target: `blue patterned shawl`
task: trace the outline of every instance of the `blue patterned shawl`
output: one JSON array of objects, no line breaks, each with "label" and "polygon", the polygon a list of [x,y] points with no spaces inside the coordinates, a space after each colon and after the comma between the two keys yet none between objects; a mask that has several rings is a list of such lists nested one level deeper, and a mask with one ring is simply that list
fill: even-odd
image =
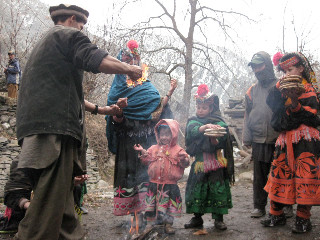
[{"label": "blue patterned shawl", "polygon": [[[149,80],[148,80],[141,85],[139,85],[133,88],[128,88],[126,81],[126,75],[120,74],[116,74],[109,92],[107,106],[111,105],[116,103],[119,98],[128,98],[128,106],[123,109],[124,116],[129,119],[136,120],[151,120],[151,113],[154,112],[160,103],[160,95],[158,91],[152,84]],[[108,147],[111,152],[116,153],[117,143],[117,139],[114,127],[111,123],[111,117],[106,115],[107,126],[106,130],[106,134],[108,141]],[[117,58],[120,59],[121,51]]]},{"label": "blue patterned shawl", "polygon": [[152,84],[149,80],[148,80],[141,85],[131,88],[127,87],[126,79],[126,75],[116,74],[111,87],[110,91],[108,95],[108,105],[115,104],[119,98],[123,98],[128,97],[128,106],[125,108],[123,110],[125,117],[130,119],[137,120],[151,120],[151,114],[158,106],[160,102],[160,95],[158,91]]}]

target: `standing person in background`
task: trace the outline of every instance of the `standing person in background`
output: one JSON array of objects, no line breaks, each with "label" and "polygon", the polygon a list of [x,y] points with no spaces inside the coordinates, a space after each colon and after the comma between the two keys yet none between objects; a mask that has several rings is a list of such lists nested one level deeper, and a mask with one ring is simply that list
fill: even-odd
[{"label": "standing person in background", "polygon": [[[272,163],[268,181],[265,189],[268,193],[270,201],[270,215],[268,219],[261,221],[264,227],[272,227],[285,224],[286,220],[283,208],[289,205],[298,204],[297,209],[295,223],[292,229],[292,233],[304,233],[309,231],[313,228],[310,221],[311,213],[311,207],[314,205],[320,205],[320,136],[317,128],[320,124],[320,119],[317,114],[319,110],[319,101],[317,97],[318,87],[315,75],[308,60],[300,53],[295,52],[285,54],[280,60],[278,67],[280,71],[284,72],[285,76],[271,89],[267,98],[267,102],[273,112],[272,121],[272,127],[280,133],[275,145],[274,159]],[[295,82],[292,88],[293,79]]]},{"label": "standing person in background", "polygon": [[8,93],[8,97],[11,98],[15,99],[17,98],[17,94],[20,81],[21,73],[20,66],[19,62],[17,58],[15,58],[15,53],[14,51],[10,51],[8,52],[9,60],[7,67],[4,70],[4,72],[6,76]]},{"label": "standing person in background", "polygon": [[85,164],[80,158],[84,136],[83,132],[84,110],[102,114],[121,114],[120,108],[115,105],[102,108],[84,101],[82,81],[83,77],[83,71],[111,74],[117,73],[128,74],[134,80],[140,78],[142,74],[142,68],[121,62],[112,57],[105,51],[92,44],[88,37],[81,31],[86,23],[89,12],[77,6],[60,4],[49,8],[50,15],[55,25],[44,34],[43,38],[39,40],[30,54],[20,86],[17,113],[17,139],[22,146],[21,153],[19,157],[18,168],[24,172],[30,180],[34,196],[24,218],[20,223],[15,239],[82,239],[84,235],[74,209],[73,188],[74,176],[80,176],[85,174],[83,167]]},{"label": "standing person in background", "polygon": [[270,89],[275,86],[277,80],[276,79],[271,59],[268,53],[262,51],[253,55],[252,59],[248,65],[251,67],[258,81],[248,89],[245,98],[245,113],[243,135],[243,144],[248,148],[252,147],[252,157],[254,164],[253,196],[254,209],[251,213],[251,217],[258,218],[263,216],[266,214],[265,207],[267,204],[267,194],[263,188],[266,184],[271,164],[273,158],[274,146],[278,134],[271,126],[271,122],[272,112],[266,101],[267,96]]}]

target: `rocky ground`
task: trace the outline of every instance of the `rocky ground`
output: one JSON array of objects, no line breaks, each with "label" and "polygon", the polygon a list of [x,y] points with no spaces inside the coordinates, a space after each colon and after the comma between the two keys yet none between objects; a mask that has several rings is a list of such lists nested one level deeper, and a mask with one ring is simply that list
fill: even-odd
[{"label": "rocky ground", "polygon": [[[225,216],[225,222],[229,228],[225,231],[220,231],[215,229],[209,214],[204,216],[205,223],[204,227],[208,234],[199,236],[194,235],[195,230],[185,230],[182,225],[190,220],[191,215],[183,214],[182,218],[175,220],[174,225],[176,231],[175,235],[169,236],[164,233],[162,227],[157,227],[142,239],[142,235],[138,236],[131,236],[129,233],[129,225],[124,223],[130,222],[130,216],[118,217],[113,216],[112,211],[112,189],[108,187],[89,193],[86,197],[85,207],[89,210],[88,214],[82,216],[82,223],[86,232],[86,240],[106,240],[110,239],[129,240],[127,239],[165,240],[176,239],[191,240],[202,239],[200,240],[215,239],[220,240],[231,239],[244,240],[251,239],[268,240],[315,239],[320,240],[320,211],[319,207],[313,207],[312,212],[312,222],[313,230],[307,234],[298,235],[291,233],[291,227],[295,218],[288,219],[287,225],[282,227],[270,228],[264,228],[260,223],[260,219],[256,219],[250,218],[250,212],[252,209],[252,185],[251,181],[244,180],[240,180],[232,188],[233,201],[234,207],[231,209],[229,214]],[[182,191],[183,197],[186,181],[181,181],[179,185]],[[0,235],[0,239],[11,239],[13,235]]]},{"label": "rocky ground", "polygon": [[[139,239],[161,239],[165,240],[174,239],[180,239],[187,240],[200,239],[204,240],[209,239],[235,239],[240,240],[255,239],[268,240],[311,239],[320,239],[320,210],[317,206],[312,209],[312,221],[313,229],[310,233],[299,235],[294,234],[290,231],[293,224],[294,218],[289,219],[286,225],[282,227],[270,228],[264,228],[260,223],[260,219],[256,219],[250,218],[250,213],[252,209],[252,185],[251,181],[239,180],[232,189],[233,201],[234,207],[231,209],[229,214],[225,216],[225,222],[229,228],[225,231],[220,231],[215,229],[210,214],[204,216],[205,223],[203,227],[207,230],[208,234],[199,236],[193,235],[196,230],[187,230],[183,228],[184,223],[188,222],[191,216],[187,214],[183,214],[182,218],[175,220],[174,225],[176,232],[174,236],[169,236],[164,233],[162,228],[157,228],[144,238],[136,238]],[[96,201],[93,205],[88,206],[89,214],[83,216],[83,223],[87,232],[86,239],[100,239],[133,239],[129,233],[129,226],[123,223],[130,221],[130,216],[122,217],[114,217],[112,214],[112,199],[107,198]],[[185,181],[179,184],[184,197]]]}]

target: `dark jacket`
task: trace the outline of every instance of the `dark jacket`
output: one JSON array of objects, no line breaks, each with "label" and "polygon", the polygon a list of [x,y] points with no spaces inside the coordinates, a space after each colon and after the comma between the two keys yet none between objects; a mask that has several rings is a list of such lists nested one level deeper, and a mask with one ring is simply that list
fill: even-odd
[{"label": "dark jacket", "polygon": [[7,84],[19,84],[20,81],[21,71],[18,59],[17,58],[13,58],[15,59],[10,60],[7,67],[6,74]]},{"label": "dark jacket", "polygon": [[83,70],[98,73],[98,69],[103,58],[107,55],[106,51],[98,49],[96,45],[92,44],[88,37],[78,30],[74,28],[57,25],[46,33],[42,39],[38,42],[32,51],[26,66],[26,69],[22,77],[18,102],[17,117],[17,136],[19,141],[27,136],[35,134],[59,134],[72,136],[80,141],[82,140],[83,110],[83,103],[84,99],[82,86],[83,74]]},{"label": "dark jacket", "polygon": [[263,83],[259,81],[255,84],[249,88],[245,96],[245,115],[243,133],[243,141],[244,145],[250,145],[254,142],[255,143],[262,143],[271,144],[275,143],[278,133],[272,128],[271,124],[272,112],[266,101],[268,94],[269,90],[274,87],[277,81],[275,77],[272,63],[270,57],[267,53],[263,52],[259,52],[260,55],[264,57],[267,71],[273,71],[268,76],[272,76]]}]

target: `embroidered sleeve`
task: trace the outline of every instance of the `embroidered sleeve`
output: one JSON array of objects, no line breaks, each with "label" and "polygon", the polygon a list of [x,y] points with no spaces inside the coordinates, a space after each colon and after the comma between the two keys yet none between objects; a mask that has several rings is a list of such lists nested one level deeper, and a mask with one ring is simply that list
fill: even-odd
[{"label": "embroidered sleeve", "polygon": [[298,127],[302,124],[304,124],[312,127],[316,127],[319,123],[319,118],[317,115],[319,104],[317,96],[311,84],[308,84],[308,86],[306,86],[306,92],[301,95],[298,100],[299,102],[298,106],[294,108],[290,107],[287,110],[283,120],[287,125],[287,130],[294,129]]}]

